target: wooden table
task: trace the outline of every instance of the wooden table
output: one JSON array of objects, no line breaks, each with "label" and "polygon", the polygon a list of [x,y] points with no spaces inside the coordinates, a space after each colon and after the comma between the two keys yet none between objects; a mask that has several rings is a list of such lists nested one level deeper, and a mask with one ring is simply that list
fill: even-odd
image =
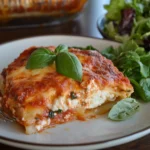
[{"label": "wooden table", "polygon": [[[85,10],[75,19],[66,23],[60,25],[54,26],[42,27],[30,28],[26,28],[10,30],[2,30],[2,28],[0,28],[0,44],[7,42],[11,40],[14,40],[27,37],[43,35],[61,34],[74,35],[88,36],[93,37],[102,38],[102,37],[97,28],[97,21],[98,17],[102,17],[105,12],[105,11],[103,8],[103,4],[107,2],[107,4],[109,0],[89,0],[89,1]],[[108,150],[150,150],[150,135],[148,135],[144,137],[135,141],[122,145],[107,149]],[[0,145],[0,149],[8,149],[15,150],[18,148],[15,148],[1,144]]]}]

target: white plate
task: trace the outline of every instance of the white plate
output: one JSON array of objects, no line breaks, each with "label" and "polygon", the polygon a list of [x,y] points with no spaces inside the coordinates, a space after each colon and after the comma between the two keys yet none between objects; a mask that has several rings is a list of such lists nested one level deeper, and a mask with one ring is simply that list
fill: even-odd
[{"label": "white plate", "polygon": [[[6,144],[13,146],[29,149],[59,149],[63,150],[72,149],[99,149],[113,146],[129,142],[136,139],[146,135],[150,133],[150,103],[145,104],[141,104],[141,108],[139,112],[135,116],[130,119],[126,121],[120,122],[114,122],[107,119],[107,115],[102,116],[98,119],[94,119],[84,122],[76,121],[57,126],[57,127],[49,129],[41,133],[32,135],[28,135],[24,134],[23,128],[16,123],[4,122],[0,119],[0,142]],[[70,46],[86,46],[91,44],[97,49],[101,50],[111,45],[114,46],[118,46],[118,43],[113,42],[109,41],[85,37],[71,36],[60,36],[45,36],[29,38],[11,42],[4,44],[0,46],[0,71],[16,58],[23,50],[33,45],[38,46],[42,46],[57,45],[61,43]]]}]

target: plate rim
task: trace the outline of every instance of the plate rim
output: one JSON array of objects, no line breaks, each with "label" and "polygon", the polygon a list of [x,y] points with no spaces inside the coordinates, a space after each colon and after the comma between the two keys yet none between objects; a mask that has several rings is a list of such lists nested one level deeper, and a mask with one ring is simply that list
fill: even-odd
[{"label": "plate rim", "polygon": [[19,38],[8,41],[1,43],[0,42],[0,46],[3,46],[7,44],[11,44],[12,43],[21,41],[30,39],[35,38],[37,38],[44,37],[42,38],[47,37],[61,37],[59,36],[68,37],[74,37],[85,38],[98,40],[112,42],[113,43],[122,44],[120,42],[116,41],[115,41],[111,39],[104,38],[94,37],[83,35],[79,36],[81,35],[77,35],[63,34],[54,34],[46,35],[42,34],[44,35],[34,36],[28,36],[23,38]]},{"label": "plate rim", "polygon": [[[0,135],[0,143],[1,141],[2,140],[8,142],[13,142],[15,144],[20,144],[26,146],[30,146],[32,147],[37,146],[48,147],[57,148],[64,147],[62,148],[70,147],[87,146],[94,146],[108,143],[109,142],[117,142],[118,140],[122,140],[135,135],[139,135],[137,137],[132,140],[134,140],[147,135],[150,134],[150,124],[149,126],[141,129],[137,131],[130,134],[114,138],[113,138],[106,140],[91,142],[84,143],[70,144],[54,144],[40,143],[28,142],[20,140],[16,140],[6,137]],[[95,37],[84,36],[74,35],[55,34],[53,35],[48,35],[32,36],[28,37],[19,39],[13,40],[0,44],[0,46],[4,46],[8,44],[12,44],[16,42],[19,42],[25,40],[29,40],[35,38],[39,38],[46,37],[44,38],[57,37],[73,37],[77,38],[77,37],[81,38],[85,38],[104,41],[110,42],[118,44],[120,44],[121,43],[108,39],[102,39]],[[140,134],[144,133],[142,132],[146,132],[145,134],[141,136]],[[10,145],[13,146],[11,143]],[[114,146],[117,145],[116,143]],[[121,145],[123,143],[122,141]],[[126,141],[125,143],[127,143]],[[10,144],[6,144],[8,145]],[[118,145],[120,145],[119,143]]]},{"label": "plate rim", "polygon": [[3,136],[0,136],[0,141],[1,139],[6,141],[15,143],[20,144],[28,145],[33,146],[37,146],[52,147],[67,147],[65,146],[69,147],[67,146],[71,147],[84,146],[90,146],[100,144],[109,143],[107,142],[112,142],[123,139],[139,134],[143,133],[144,132],[148,132],[144,135],[142,136],[138,136],[140,137],[134,139],[137,139],[146,135],[150,134],[150,126],[148,127],[147,127],[138,131],[134,132],[130,134],[119,137],[106,140],[93,142],[84,143],[74,144],[50,144],[44,143],[46,144],[38,143],[28,142],[11,139]]}]

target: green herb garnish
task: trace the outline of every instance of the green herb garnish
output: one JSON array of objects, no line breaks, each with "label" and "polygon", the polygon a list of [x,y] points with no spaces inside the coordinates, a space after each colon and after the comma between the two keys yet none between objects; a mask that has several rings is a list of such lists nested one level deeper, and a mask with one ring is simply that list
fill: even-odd
[{"label": "green herb garnish", "polygon": [[58,54],[58,53],[68,51],[68,47],[65,45],[61,44],[55,49],[55,53]]},{"label": "green herb garnish", "polygon": [[78,81],[81,81],[82,79],[82,66],[78,58],[72,53],[68,52],[68,47],[65,45],[60,44],[55,50],[55,52],[51,52],[49,49],[43,48],[39,48],[33,52],[30,56],[26,65],[26,69],[36,69],[45,67],[51,64],[55,61],[56,65],[56,68],[57,72],[63,75]]},{"label": "green herb garnish", "polygon": [[63,112],[62,111],[61,109],[60,109],[56,110],[58,111],[54,111],[57,112],[58,114]]},{"label": "green herb garnish", "polygon": [[76,99],[77,97],[76,93],[72,92],[70,94],[71,99]]},{"label": "green herb garnish", "polygon": [[54,114],[55,112],[54,111],[50,111],[48,116],[51,118],[54,118],[55,115]]},{"label": "green herb garnish", "polygon": [[35,69],[42,68],[51,64],[54,62],[56,55],[49,50],[45,48],[39,48],[33,52],[30,56],[27,63],[26,68],[29,69]]},{"label": "green herb garnish", "polygon": [[116,121],[120,121],[125,120],[133,115],[138,111],[140,106],[138,102],[135,99],[131,98],[128,98],[124,99],[120,101],[115,105],[113,106],[108,115],[108,119],[109,118],[112,120]]},{"label": "green herb garnish", "polygon": [[63,75],[74,79],[78,81],[81,81],[82,79],[82,66],[80,62],[76,56],[77,55],[72,54],[74,53],[66,52],[63,52],[59,53],[56,57],[56,68],[57,72]]},{"label": "green herb garnish", "polygon": [[114,64],[123,74],[129,78],[134,88],[134,95],[139,96],[140,96],[141,100],[145,101],[146,102],[150,101],[150,59],[150,52],[146,52],[143,48],[137,45],[135,41],[131,40],[129,40],[117,48],[109,47],[101,52],[103,56],[107,57],[107,58],[112,60]]},{"label": "green herb garnish", "polygon": [[51,111],[53,110],[49,111],[49,115],[47,115],[51,118],[54,118],[55,117],[55,113],[58,114],[62,113],[62,111],[63,110],[59,109],[56,111]]}]

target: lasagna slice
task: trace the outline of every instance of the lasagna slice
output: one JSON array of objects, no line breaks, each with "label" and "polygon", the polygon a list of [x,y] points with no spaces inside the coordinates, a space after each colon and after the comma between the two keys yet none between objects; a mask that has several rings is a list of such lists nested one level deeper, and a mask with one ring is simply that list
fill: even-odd
[{"label": "lasagna slice", "polygon": [[[111,61],[102,56],[99,52],[90,50],[83,50],[71,48],[68,51],[73,53],[77,56],[80,61],[82,65],[83,73],[82,82],[79,82],[67,77],[60,74],[56,72],[55,64],[39,69],[28,70],[26,67],[27,61],[32,52],[36,50],[36,47],[31,47],[20,54],[20,56],[11,63],[8,67],[3,70],[1,74],[3,79],[1,85],[2,102],[1,103],[3,111],[8,114],[12,117],[15,118],[18,123],[24,126],[27,134],[35,133],[41,131],[46,128],[72,120],[87,119],[95,115],[95,109],[101,109],[101,105],[105,103],[117,101],[130,96],[133,92],[133,88],[128,79],[115,67]],[[56,48],[52,46],[48,48],[53,51]],[[90,111],[90,116],[87,115],[88,111]]]}]

